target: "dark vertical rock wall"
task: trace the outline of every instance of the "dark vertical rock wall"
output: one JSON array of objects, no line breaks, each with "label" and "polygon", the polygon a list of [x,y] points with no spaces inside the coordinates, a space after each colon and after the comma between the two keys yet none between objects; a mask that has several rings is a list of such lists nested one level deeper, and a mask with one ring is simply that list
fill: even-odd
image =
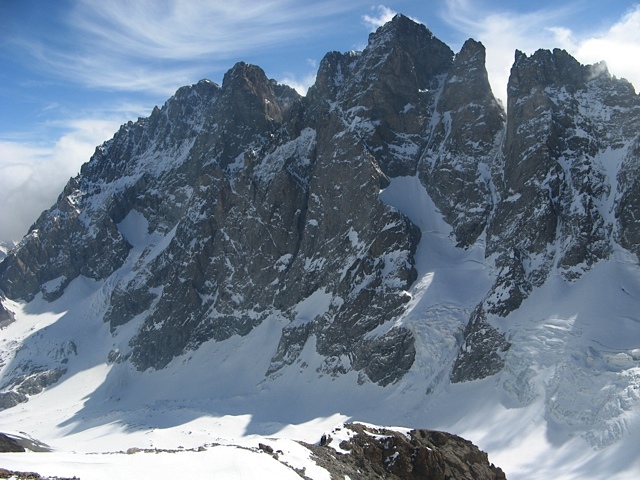
[{"label": "dark vertical rock wall", "polygon": [[569,281],[575,280],[600,260],[608,258],[616,241],[637,254],[637,202],[633,208],[629,199],[637,193],[638,154],[637,150],[640,102],[631,85],[626,81],[611,76],[602,63],[585,67],[563,50],[552,50],[540,50],[530,56],[517,51],[508,86],[508,107],[506,129],[501,155],[503,164],[501,174],[494,178],[498,200],[487,224],[487,256],[495,255],[497,278],[485,301],[477,307],[465,332],[465,340],[455,365],[452,379],[460,381],[483,377],[501,370],[503,353],[509,348],[508,341],[487,322],[488,315],[505,316],[519,307],[532,290],[545,282],[553,270]]}]

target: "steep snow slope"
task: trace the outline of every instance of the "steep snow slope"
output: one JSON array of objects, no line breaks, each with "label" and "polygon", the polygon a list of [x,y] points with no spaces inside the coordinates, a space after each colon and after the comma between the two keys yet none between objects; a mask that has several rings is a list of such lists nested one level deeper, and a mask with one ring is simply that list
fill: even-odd
[{"label": "steep snow slope", "polygon": [[[424,233],[417,252],[418,280],[409,292],[412,297],[405,315],[398,320],[415,333],[418,340],[415,366],[391,389],[367,382],[359,386],[357,371],[336,378],[316,371],[324,359],[308,344],[294,365],[266,379],[264,375],[285,323],[281,318],[270,318],[245,337],[234,336],[223,342],[208,341],[199,349],[176,358],[164,370],[140,372],[113,353],[125,354],[133,325],[120,326],[111,334],[101,317],[112,280],[97,282],[80,277],[72,282],[63,296],[51,303],[38,298],[28,304],[8,303],[19,319],[1,332],[4,367],[29,363],[52,368],[50,351],[64,352],[58,363],[69,371],[57,384],[14,408],[0,412],[0,432],[24,432],[52,446],[53,454],[0,454],[0,464],[6,468],[36,470],[49,475],[79,475],[83,478],[114,478],[134,474],[141,478],[153,478],[163,471],[186,475],[211,471],[225,478],[250,477],[261,469],[266,478],[288,478],[292,471],[256,450],[260,442],[282,450],[291,465],[306,466],[310,478],[328,478],[326,472],[310,463],[304,450],[292,439],[318,442],[321,435],[346,419],[447,430],[470,439],[490,454],[490,460],[503,468],[510,479],[553,478],[637,478],[640,468],[635,447],[640,439],[639,396],[640,375],[637,306],[640,295],[640,270],[624,250],[597,265],[576,282],[569,282],[559,275],[529,296],[526,307],[505,318],[500,326],[514,345],[505,355],[506,368],[500,375],[455,385],[446,381],[470,310],[489,289],[495,272],[490,260],[484,259],[482,238],[466,251],[456,248],[449,230],[416,178],[402,176],[381,192],[381,199],[406,213]],[[151,242],[163,241],[140,234],[144,219],[135,213],[119,225],[133,244],[131,261]],[[131,448],[181,450],[176,453],[110,454]],[[602,292],[616,305],[615,310],[597,304]],[[16,341],[26,346],[10,362]],[[121,279],[131,266],[127,264],[113,275]],[[235,445],[255,450],[233,449],[212,444]],[[74,353],[63,348],[72,342],[78,346]],[[184,451],[207,445],[206,452]],[[384,324],[376,335],[394,326]],[[112,364],[104,364],[111,351]]]}]

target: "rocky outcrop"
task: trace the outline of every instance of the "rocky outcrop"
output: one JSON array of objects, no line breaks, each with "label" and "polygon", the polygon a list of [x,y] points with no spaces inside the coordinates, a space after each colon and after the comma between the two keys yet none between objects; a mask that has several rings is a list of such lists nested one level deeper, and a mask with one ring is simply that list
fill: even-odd
[{"label": "rocky outcrop", "polygon": [[4,434],[0,433],[0,452],[25,452],[25,448],[19,444],[16,440]]},{"label": "rocky outcrop", "polygon": [[502,170],[493,179],[497,200],[486,227],[486,256],[494,256],[498,275],[484,302],[477,307],[465,332],[465,340],[453,369],[452,380],[461,381],[484,377],[501,370],[503,354],[509,347],[509,341],[486,320],[492,316],[504,317],[518,308],[535,287],[540,287],[554,271],[569,281],[575,280],[600,260],[608,258],[618,240],[628,251],[637,252],[638,224],[630,199],[637,191],[638,154],[637,150],[640,101],[629,82],[611,76],[603,64],[583,66],[565,51],[540,50],[531,57],[517,51],[508,86],[508,117],[501,155]]},{"label": "rocky outcrop", "polygon": [[[602,154],[623,147],[635,133],[633,127],[638,121],[629,113],[640,106],[631,86],[626,81],[613,79],[602,65],[582,66],[564,50],[542,50],[529,57],[518,52],[509,83],[508,119],[504,150],[503,196],[488,229],[487,254],[497,253],[502,257],[511,256],[523,267],[519,280],[523,285],[538,286],[546,279],[552,266],[557,266],[566,278],[575,278],[583,268],[587,268],[610,253],[613,227],[612,209],[616,193],[610,186],[616,184],[610,173],[616,168]],[[493,302],[493,309],[500,312],[500,302]],[[512,310],[517,303],[505,309]]]},{"label": "rocky outcrop", "polygon": [[79,480],[78,478],[74,476],[75,477],[43,476],[34,472],[30,472],[14,471],[0,468],[0,478],[5,478],[15,480]]},{"label": "rocky outcrop", "polygon": [[504,472],[488,461],[488,456],[469,441],[457,436],[443,432],[426,430],[412,430],[400,431],[354,423],[338,427],[342,432],[332,432],[333,435],[348,436],[348,440],[337,441],[331,434],[323,436],[319,445],[305,445],[314,453],[316,463],[330,472],[331,478],[372,479],[455,479],[459,480],[480,479],[506,479]]},{"label": "rocky outcrop", "polygon": [[504,111],[493,96],[485,67],[485,48],[479,43],[469,39],[455,57],[451,70],[442,79],[442,86],[424,137],[427,141],[422,151],[418,167],[419,178],[447,222],[452,227],[458,246],[465,248],[473,244],[484,231],[494,206],[493,177],[499,170],[500,143],[503,136],[505,118]]},{"label": "rocky outcrop", "polygon": [[44,370],[30,365],[25,365],[26,373],[12,377],[10,381],[0,386],[0,410],[6,409],[27,401],[29,396],[35,395],[43,391],[45,388],[54,384],[66,373],[66,369],[58,368]]},{"label": "rocky outcrop", "polygon": [[2,298],[0,294],[0,329],[4,328],[10,324],[15,320],[15,316],[13,312],[5,307],[1,302]]},{"label": "rocky outcrop", "polygon": [[640,163],[638,160],[640,157],[640,136],[639,134],[628,148],[617,177],[619,196],[615,205],[615,215],[618,221],[618,227],[617,236],[621,245],[625,248],[634,253],[640,258],[640,215],[637,205],[637,199],[640,198]]}]

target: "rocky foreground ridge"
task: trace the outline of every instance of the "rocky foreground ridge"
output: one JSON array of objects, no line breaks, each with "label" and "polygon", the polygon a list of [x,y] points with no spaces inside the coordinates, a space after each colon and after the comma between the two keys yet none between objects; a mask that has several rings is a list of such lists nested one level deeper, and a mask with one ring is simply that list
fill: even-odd
[{"label": "rocky foreground ridge", "polygon": [[[326,434],[315,444],[300,442],[309,452],[311,461],[326,471],[332,479],[350,478],[354,480],[396,479],[463,480],[499,480],[506,479],[504,472],[489,462],[487,455],[470,442],[455,435],[437,431],[383,428],[359,423],[348,423],[336,427],[330,434]],[[27,450],[42,451],[40,444],[25,443],[21,437],[17,439],[0,433],[0,452],[23,452]],[[287,458],[282,451],[269,445],[269,440],[265,439],[265,443],[260,443],[253,450],[270,456],[295,471],[301,478],[309,479],[305,468],[297,468],[287,462]],[[0,478],[66,480],[60,477],[45,477],[33,472],[17,472],[0,468]],[[130,448],[126,451],[117,452],[112,455],[134,455],[157,454],[163,450]],[[191,450],[192,453],[201,453],[218,445],[206,445]],[[168,452],[177,456],[184,452],[182,448]]]},{"label": "rocky foreground ridge", "polygon": [[[316,82],[305,97],[267,77],[260,67],[239,63],[226,73],[221,86],[206,80],[183,88],[149,116],[122,126],[112,139],[99,146],[78,176],[70,180],[54,206],[42,214],[19,245],[0,263],[0,290],[11,300],[58,299],[73,280],[81,276],[103,282],[104,303],[95,307],[114,333],[135,324],[127,348],[112,351],[104,362],[133,364],[138,370],[162,369],[178,356],[197,349],[203,342],[247,335],[269,317],[285,321],[278,346],[263,372],[272,379],[300,361],[300,353],[310,345],[322,359],[316,372],[333,377],[356,371],[360,383],[395,384],[415,365],[417,336],[400,321],[412,298],[408,292],[417,279],[416,250],[425,233],[398,209],[384,203],[379,195],[395,178],[416,177],[451,230],[450,238],[461,250],[484,244],[486,263],[493,266],[493,283],[482,300],[467,312],[466,327],[457,334],[457,355],[442,371],[451,382],[464,382],[501,373],[513,341],[497,325],[554,274],[573,283],[619,247],[636,256],[640,251],[639,197],[640,100],[629,82],[613,77],[603,64],[583,66],[563,50],[541,50],[529,56],[517,51],[509,82],[507,112],[496,100],[487,81],[484,45],[469,39],[456,54],[422,25],[399,15],[371,35],[364,52],[329,52],[319,66]],[[2,406],[9,407],[41,389],[64,375],[66,362],[76,354],[76,344],[67,341],[47,367],[17,362],[4,378]],[[526,384],[529,373],[524,371],[513,382]],[[4,322],[11,314],[0,311]]]},{"label": "rocky foreground ridge", "polygon": [[391,479],[395,480],[408,479],[456,480],[475,479],[497,480],[506,479],[504,472],[489,462],[486,453],[481,451],[469,441],[445,432],[422,430],[411,430],[401,431],[354,423],[339,427],[333,432],[348,437],[341,441],[333,438],[330,434],[323,436],[319,445],[305,445],[313,452],[316,463],[329,471],[332,478],[371,479]]}]

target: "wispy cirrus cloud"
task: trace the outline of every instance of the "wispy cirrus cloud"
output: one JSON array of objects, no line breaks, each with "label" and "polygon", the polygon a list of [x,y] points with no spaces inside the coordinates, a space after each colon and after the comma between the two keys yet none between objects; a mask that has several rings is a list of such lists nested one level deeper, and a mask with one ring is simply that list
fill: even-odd
[{"label": "wispy cirrus cloud", "polygon": [[298,2],[294,0],[276,0],[262,3],[249,0],[195,2],[187,0],[140,0],[133,2],[122,0],[103,2],[80,0],[66,18],[65,36],[51,39],[23,38],[19,40],[22,46],[41,66],[68,80],[95,88],[153,92],[164,95],[172,94],[179,86],[197,81],[208,72],[229,68],[228,61],[244,54],[262,51],[320,34],[334,16],[359,8],[365,1],[348,2],[333,0],[314,2]]},{"label": "wispy cirrus cloud", "polygon": [[594,63],[604,60],[612,74],[626,78],[636,86],[640,86],[640,64],[629,59],[640,58],[640,6],[637,5],[611,26],[599,31],[588,30],[580,31],[567,27],[581,2],[575,2],[551,8],[533,9],[526,12],[511,10],[492,10],[486,6],[480,8],[468,0],[447,0],[442,16],[447,23],[458,31],[481,41],[487,49],[487,69],[494,94],[506,104],[506,87],[516,48],[530,54],[541,48],[563,48],[583,63]]}]

